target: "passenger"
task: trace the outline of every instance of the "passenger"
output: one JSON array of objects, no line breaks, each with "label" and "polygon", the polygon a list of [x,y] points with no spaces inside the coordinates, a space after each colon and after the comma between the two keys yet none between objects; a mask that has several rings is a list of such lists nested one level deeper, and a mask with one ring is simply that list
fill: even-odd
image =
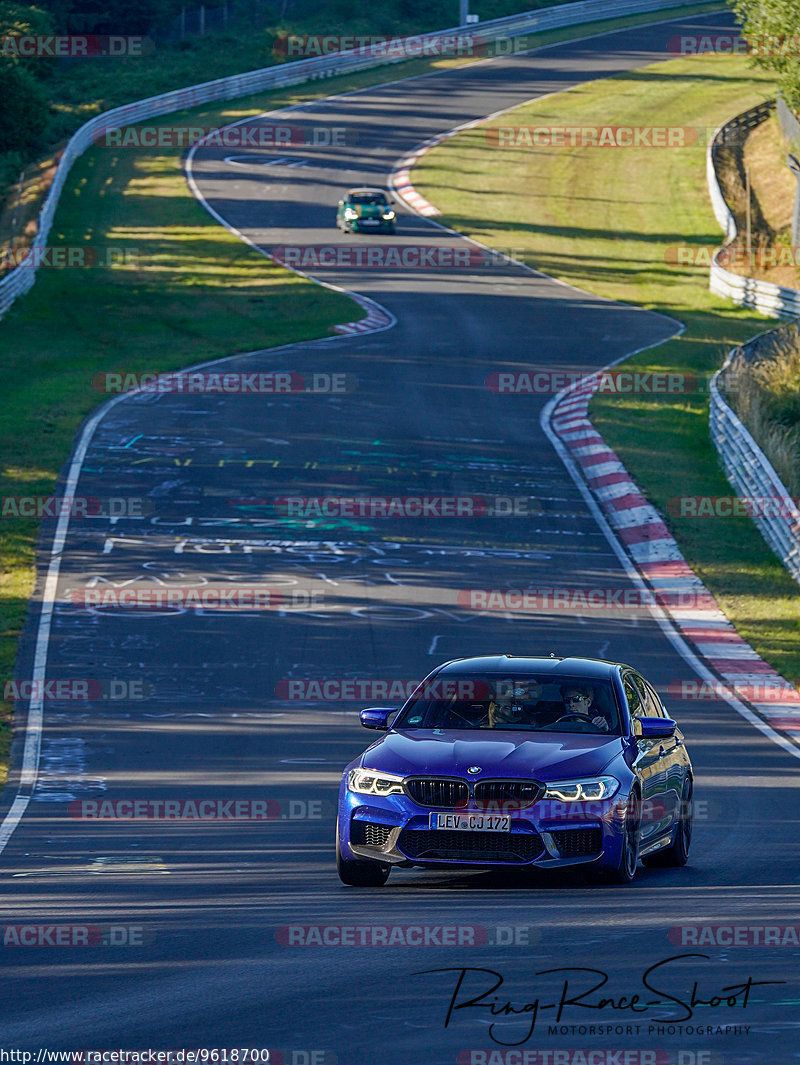
[{"label": "passenger", "polygon": [[541,685],[534,679],[503,680],[498,683],[496,696],[490,702],[488,710],[488,728],[502,728],[508,726],[528,726],[536,724],[536,708],[541,697]]}]

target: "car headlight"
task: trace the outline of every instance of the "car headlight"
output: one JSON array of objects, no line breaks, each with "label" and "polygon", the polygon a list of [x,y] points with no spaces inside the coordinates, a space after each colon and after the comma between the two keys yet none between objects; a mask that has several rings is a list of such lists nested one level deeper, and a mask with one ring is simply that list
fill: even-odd
[{"label": "car headlight", "polygon": [[395,217],[395,212],[390,209],[385,211],[382,216],[384,220],[393,220]]},{"label": "car headlight", "polygon": [[358,211],[351,207],[346,207],[344,213],[345,219],[350,220],[356,219],[358,216]]},{"label": "car headlight", "polygon": [[348,789],[353,792],[370,795],[385,796],[396,794],[403,794],[403,777],[391,774],[381,773],[374,770],[359,768],[350,771],[348,778]]},{"label": "car headlight", "polygon": [[547,784],[543,799],[554,799],[569,802],[600,800],[612,797],[618,791],[620,784],[616,778],[608,776],[560,781]]}]

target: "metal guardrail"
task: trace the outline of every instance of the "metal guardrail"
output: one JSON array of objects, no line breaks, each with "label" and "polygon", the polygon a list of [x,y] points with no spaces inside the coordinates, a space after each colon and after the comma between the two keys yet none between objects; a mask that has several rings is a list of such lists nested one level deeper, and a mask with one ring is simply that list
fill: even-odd
[{"label": "metal guardrail", "polygon": [[767,101],[735,117],[716,130],[707,148],[707,183],[715,216],[725,234],[725,244],[715,252],[710,266],[709,287],[711,291],[740,305],[752,307],[771,317],[800,315],[800,290],[790,288],[737,274],[725,269],[720,260],[737,236],[736,222],[723,196],[716,171],[716,157],[720,147],[740,136],[742,131],[752,129],[768,118],[776,106],[775,101]]},{"label": "metal guardrail", "polygon": [[783,132],[789,143],[796,151],[800,149],[800,122],[786,102],[780,95],[777,100],[777,115]]},{"label": "metal guardrail", "polygon": [[[720,382],[734,358],[753,353],[776,333],[772,330],[729,352],[724,365],[713,377],[710,384],[709,432],[728,481],[740,496],[751,501],[774,501],[774,512],[758,503],[751,506],[752,518],[765,540],[782,561],[793,578],[800,583],[800,511],[764,453],[720,392]],[[712,292],[772,316],[800,314],[800,291],[732,273],[720,265],[719,258],[737,236],[736,222],[723,196],[716,173],[716,156],[720,146],[764,121],[775,107],[775,101],[769,101],[739,115],[715,131],[707,149],[707,181],[714,214],[726,236],[725,244],[712,258],[709,283]],[[778,112],[780,116],[782,101],[778,101]]]},{"label": "metal guardrail", "polygon": [[713,376],[710,386],[709,430],[728,481],[740,496],[751,501],[752,518],[766,541],[779,557],[795,581],[800,582],[800,510],[760,447],[721,394],[720,381],[734,359],[752,354],[778,332],[793,328],[800,343],[800,332],[794,323],[758,336],[741,347],[730,352],[723,367]]},{"label": "metal guardrail", "polygon": [[431,41],[444,35],[475,35],[482,42],[491,42],[524,34],[633,14],[653,12],[675,6],[678,0],[579,0],[575,3],[523,13],[464,27],[456,27],[402,39],[410,47],[391,49],[374,45],[286,63],[204,83],[131,103],[100,114],[83,125],[72,137],[64,149],[51,187],[39,215],[37,232],[30,252],[20,264],[0,281],[0,318],[17,298],[33,286],[36,274],[36,249],[45,247],[61,193],[72,165],[93,143],[92,136],[101,130],[128,125],[211,102],[229,100],[265,90],[286,87],[364,69],[407,61],[405,54],[415,42]]}]

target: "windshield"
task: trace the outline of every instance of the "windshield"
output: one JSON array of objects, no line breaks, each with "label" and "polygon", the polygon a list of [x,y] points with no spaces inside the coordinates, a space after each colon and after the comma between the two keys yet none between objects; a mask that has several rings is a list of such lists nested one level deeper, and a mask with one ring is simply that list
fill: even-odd
[{"label": "windshield", "polygon": [[494,729],[499,730],[549,731],[602,734],[620,734],[620,717],[612,686],[609,680],[589,680],[563,675],[527,673],[523,675],[438,675],[416,692],[408,706],[396,717],[393,729],[466,730]]},{"label": "windshield", "polygon": [[388,203],[383,193],[356,193],[349,196],[347,201],[351,204],[384,206]]}]

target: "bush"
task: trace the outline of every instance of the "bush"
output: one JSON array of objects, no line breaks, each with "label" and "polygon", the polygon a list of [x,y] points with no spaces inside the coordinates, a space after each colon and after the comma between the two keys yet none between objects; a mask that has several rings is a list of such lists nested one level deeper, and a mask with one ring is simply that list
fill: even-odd
[{"label": "bush", "polygon": [[41,149],[43,136],[48,123],[49,109],[45,94],[39,83],[21,65],[1,63],[0,68],[0,153],[19,152],[27,157]]},{"label": "bush", "polygon": [[[52,16],[40,7],[25,6],[14,3],[0,2],[0,38],[33,35],[48,35],[54,33],[55,26]],[[4,65],[17,64],[27,69],[29,73],[36,77],[46,77],[54,72],[57,62],[57,58],[39,57],[18,57],[8,50],[4,50],[0,63]]]},{"label": "bush", "polygon": [[749,348],[739,349],[721,379],[722,387],[728,401],[747,427],[792,495],[800,496],[800,346],[800,330],[793,324],[767,334]]}]

